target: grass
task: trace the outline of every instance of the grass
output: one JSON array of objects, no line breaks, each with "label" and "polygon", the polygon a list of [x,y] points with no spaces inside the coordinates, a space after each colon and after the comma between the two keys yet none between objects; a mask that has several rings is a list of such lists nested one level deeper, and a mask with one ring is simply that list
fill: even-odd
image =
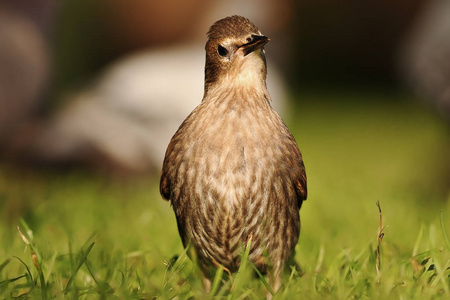
[{"label": "grass", "polygon": [[[283,288],[274,299],[289,299],[301,297],[308,299],[386,298],[391,299],[447,299],[450,294],[450,201],[449,197],[450,145],[448,124],[418,104],[401,96],[389,94],[322,94],[299,94],[303,101],[292,109],[287,121],[302,150],[307,169],[309,196],[301,209],[302,231],[295,258],[302,268],[302,272],[293,268],[286,275]],[[168,203],[160,199],[156,177],[121,179],[113,179],[83,171],[33,170],[15,167],[3,162],[0,166],[0,299],[181,299],[210,297],[220,299],[260,299],[266,296],[265,280],[255,275],[250,263],[243,265],[239,273],[229,278],[224,269],[219,269],[212,283],[212,295],[205,295],[196,268],[187,257],[179,238],[173,213]],[[382,224],[376,204],[378,200],[381,207]],[[380,229],[385,235],[380,239]]]}]

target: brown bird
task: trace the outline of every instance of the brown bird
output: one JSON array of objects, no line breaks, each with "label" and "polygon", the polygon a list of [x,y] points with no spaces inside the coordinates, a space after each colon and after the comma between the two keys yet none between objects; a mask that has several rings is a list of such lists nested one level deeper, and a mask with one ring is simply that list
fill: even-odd
[{"label": "brown bird", "polygon": [[185,247],[192,246],[204,276],[205,288],[210,289],[210,267],[221,265],[232,272],[238,270],[242,249],[251,239],[249,259],[261,272],[267,272],[270,284],[275,291],[281,286],[281,277],[285,266],[293,255],[300,231],[299,210],[307,195],[306,176],[302,157],[294,138],[280,117],[270,106],[271,99],[266,86],[266,62],[263,47],[269,40],[246,18],[239,16],[231,16],[218,21],[211,26],[206,45],[205,86],[203,100],[183,122],[168,145],[161,174],[160,189],[163,198],[171,201],[177,220],[179,232]]}]

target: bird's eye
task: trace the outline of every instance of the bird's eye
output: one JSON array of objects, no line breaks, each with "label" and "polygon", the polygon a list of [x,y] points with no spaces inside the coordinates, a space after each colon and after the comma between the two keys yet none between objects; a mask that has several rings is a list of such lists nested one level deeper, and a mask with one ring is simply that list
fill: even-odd
[{"label": "bird's eye", "polygon": [[218,45],[218,52],[220,56],[224,57],[228,54],[228,50],[224,47],[220,45]]},{"label": "bird's eye", "polygon": [[253,38],[249,37],[245,40],[249,43],[253,40],[251,39]]}]

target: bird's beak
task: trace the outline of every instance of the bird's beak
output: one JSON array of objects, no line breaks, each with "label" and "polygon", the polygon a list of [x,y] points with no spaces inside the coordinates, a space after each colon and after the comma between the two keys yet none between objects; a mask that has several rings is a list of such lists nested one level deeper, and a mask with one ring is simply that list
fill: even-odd
[{"label": "bird's beak", "polygon": [[245,56],[256,50],[261,49],[262,49],[264,45],[270,41],[271,40],[267,37],[262,35],[253,35],[251,36],[252,40],[251,41],[239,47],[243,49],[244,55]]}]

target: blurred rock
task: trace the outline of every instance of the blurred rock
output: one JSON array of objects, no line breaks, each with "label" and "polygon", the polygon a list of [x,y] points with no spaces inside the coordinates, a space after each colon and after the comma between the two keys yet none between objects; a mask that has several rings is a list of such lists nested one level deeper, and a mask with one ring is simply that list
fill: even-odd
[{"label": "blurred rock", "polygon": [[[56,75],[53,79],[52,92],[57,93],[78,85],[117,55],[145,47],[152,49],[124,57],[106,67],[93,85],[66,97],[55,97],[62,106],[48,119],[23,123],[14,130],[8,129],[15,139],[8,141],[8,156],[48,165],[86,165],[109,172],[125,173],[159,172],[167,145],[180,124],[202,99],[203,89],[206,31],[213,22],[227,15],[241,14],[249,18],[259,26],[263,32],[277,42],[268,44],[269,58],[283,57],[284,51],[278,56],[274,50],[282,44],[275,36],[291,17],[290,1],[258,0],[241,1],[233,0],[221,0],[215,1],[195,0],[187,4],[180,0],[163,4],[154,0],[119,1],[91,0],[59,2],[55,0],[6,0],[34,18],[34,22],[45,28],[47,19],[55,17],[59,27],[48,30],[57,34],[55,48],[57,52],[54,58]],[[275,108],[282,113],[286,97],[283,82],[274,65],[269,61],[268,81]]]},{"label": "blurred rock", "polygon": [[[93,87],[71,97],[67,105],[37,131],[27,135],[34,138],[20,143],[22,148],[27,148],[28,154],[35,160],[48,163],[84,163],[94,167],[110,171],[139,173],[155,171],[159,172],[167,145],[180,124],[201,101],[203,94],[204,66],[205,56],[203,46],[195,45],[148,51],[126,57],[109,67]],[[286,94],[282,79],[273,65],[269,61],[268,86],[273,99],[275,108],[281,113],[284,109]]]},{"label": "blurred rock", "polygon": [[434,0],[429,2],[420,15],[411,32],[401,52],[400,62],[403,76],[412,88],[431,102],[440,112],[443,115],[450,119],[450,1],[446,0]]},{"label": "blurred rock", "polygon": [[19,13],[4,6],[0,6],[0,147],[3,148],[16,133],[18,128],[26,121],[38,106],[40,101],[42,100],[41,95],[49,75],[49,60],[47,48],[42,34],[35,26],[32,22]]}]

